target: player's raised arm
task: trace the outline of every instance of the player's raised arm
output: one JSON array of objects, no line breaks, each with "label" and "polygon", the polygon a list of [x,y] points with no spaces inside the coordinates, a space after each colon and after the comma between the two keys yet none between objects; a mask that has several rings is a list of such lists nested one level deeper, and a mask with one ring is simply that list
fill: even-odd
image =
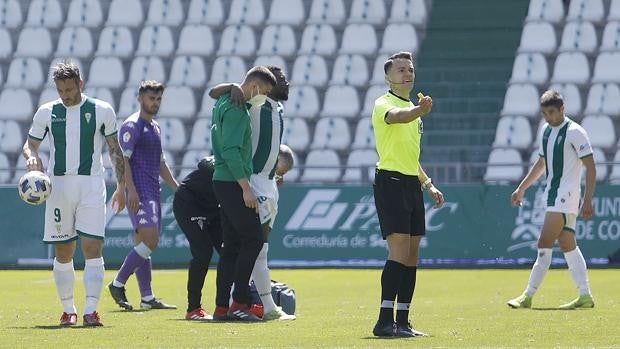
[{"label": "player's raised arm", "polygon": [[223,95],[229,92],[231,93],[231,100],[236,106],[242,107],[245,103],[245,97],[242,89],[239,84],[235,83],[222,83],[217,85],[209,90],[209,96],[214,99],[217,99]]}]

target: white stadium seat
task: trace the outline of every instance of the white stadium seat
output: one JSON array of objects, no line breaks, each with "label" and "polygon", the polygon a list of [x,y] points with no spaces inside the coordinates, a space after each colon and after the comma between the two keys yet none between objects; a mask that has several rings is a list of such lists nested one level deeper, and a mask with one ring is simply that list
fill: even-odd
[{"label": "white stadium seat", "polygon": [[45,28],[42,27],[38,28],[24,28],[21,32],[17,44],[17,48],[14,57],[29,57],[44,58],[46,59],[50,57],[52,53],[52,42],[50,32]]},{"label": "white stadium seat", "polygon": [[611,0],[609,12],[608,17],[608,21],[613,21],[620,20],[620,0]]},{"label": "white stadium seat", "polygon": [[609,148],[616,144],[616,138],[614,124],[610,117],[606,115],[601,114],[599,115],[588,115],[581,121],[581,125],[587,132],[589,136],[592,147]]},{"label": "white stadium seat", "polygon": [[394,0],[392,5],[390,17],[387,22],[394,23],[410,23],[420,27],[426,23],[427,17],[427,10],[425,0]]},{"label": "white stadium seat", "polygon": [[392,54],[401,51],[417,52],[418,48],[418,37],[415,29],[412,24],[403,23],[401,24],[389,24],[385,29],[381,46],[379,53]]},{"label": "white stadium seat", "polygon": [[181,165],[181,170],[179,174],[178,178],[184,178],[191,172],[196,169],[199,161],[205,157],[211,155],[211,150],[202,149],[200,150],[190,150],[184,153]]},{"label": "white stadium seat", "polygon": [[357,92],[354,87],[350,86],[335,85],[329,87],[325,93],[325,99],[323,104],[323,108],[321,112],[321,117],[336,117],[355,118],[359,116],[359,98]]},{"label": "white stadium seat", "polygon": [[134,55],[134,44],[131,32],[128,27],[120,26],[117,27],[113,26],[108,26],[102,29],[99,39],[96,55],[99,56],[106,56],[129,57]]},{"label": "white stadium seat", "polygon": [[527,118],[520,116],[504,116],[499,120],[496,131],[495,138],[493,145],[494,148],[505,147],[512,148],[525,149],[529,147],[533,139],[530,124]]},{"label": "white stadium seat", "polygon": [[522,53],[517,55],[513,67],[510,83],[531,83],[539,85],[546,83],[548,79],[548,73],[547,62],[544,56],[540,53]]},{"label": "white stadium seat", "polygon": [[[103,176],[106,183],[112,183],[116,182],[116,177],[111,160],[110,159],[109,151],[105,150],[102,154],[102,159],[104,170],[104,174]],[[120,127],[120,123],[118,126]]]},{"label": "white stadium seat", "polygon": [[218,26],[220,25],[225,17],[221,0],[191,0],[189,7],[186,24]]},{"label": "white stadium seat", "polygon": [[602,0],[571,0],[570,3],[567,17],[566,18],[567,21],[576,20],[582,21],[597,22],[601,22],[604,18],[605,11]]},{"label": "white stadium seat", "polygon": [[375,100],[379,97],[387,93],[388,87],[384,84],[380,84],[378,85],[374,85],[370,86],[366,92],[363,104],[363,109],[361,113],[362,118],[370,117],[372,114]]},{"label": "white stadium seat", "polygon": [[215,106],[216,101],[208,95],[209,89],[208,87],[204,92],[202,99],[202,101],[199,113],[198,113],[197,117],[202,118],[207,118],[210,122],[212,118],[212,111],[214,104]]},{"label": "white stadium seat", "polygon": [[301,56],[297,57],[293,66],[292,78],[291,83],[299,85],[308,85],[321,87],[327,84],[328,76],[327,66],[324,57],[317,55]]},{"label": "white stadium seat", "polygon": [[346,14],[345,7],[342,0],[313,0],[312,3],[309,16],[306,23],[309,24],[314,24],[321,23],[335,25],[343,24]]},{"label": "white stadium seat", "polygon": [[181,31],[179,38],[179,42],[176,54],[179,55],[193,55],[210,56],[213,52],[215,43],[211,29],[205,25],[186,25]]},{"label": "white stadium seat", "polygon": [[355,55],[347,54],[338,56],[334,64],[332,77],[330,81],[330,85],[349,85],[361,87],[366,86],[368,79],[368,69],[365,58],[360,55]]},{"label": "white stadium seat", "polygon": [[[13,53],[13,47],[12,40],[10,34],[7,30],[7,29],[1,27],[1,23],[0,25],[0,60],[5,60],[9,58]],[[1,84],[1,79],[0,82]]]},{"label": "white stadium seat", "polygon": [[71,57],[86,58],[91,56],[94,49],[94,45],[90,31],[84,27],[66,27],[61,31],[56,52],[56,57]]},{"label": "white stadium seat", "polygon": [[103,21],[103,12],[99,0],[72,0],[69,8],[65,26],[95,28],[100,27]]},{"label": "white stadium seat", "polygon": [[170,117],[184,119],[195,118],[196,104],[194,94],[191,88],[184,86],[170,86],[165,89],[159,113],[159,117]]},{"label": "white stadium seat", "polygon": [[591,55],[597,48],[598,44],[594,25],[590,22],[577,21],[579,22],[570,22],[565,25],[563,32],[559,51],[580,51]]},{"label": "white stadium seat", "polygon": [[250,25],[255,26],[263,23],[265,16],[265,11],[262,0],[232,0],[232,2],[226,24],[229,25],[237,24],[242,25]]},{"label": "white stadium seat", "polygon": [[368,24],[350,24],[345,28],[342,39],[342,44],[338,53],[344,54],[342,53],[369,55],[376,55],[377,48],[377,37],[374,28]]},{"label": "white stadium seat", "polygon": [[193,124],[189,144],[187,145],[187,149],[194,150],[201,150],[205,149],[210,150],[212,149],[211,136],[211,130],[212,122],[211,118],[200,118]]},{"label": "white stadium seat", "polygon": [[140,82],[144,80],[155,80],[165,84],[166,78],[163,61],[159,57],[151,56],[140,56],[134,58],[131,65],[128,79],[127,80],[126,86],[138,88]]},{"label": "white stadium seat", "polygon": [[10,183],[11,175],[11,169],[12,167],[6,154],[1,152],[0,153],[0,184]]},{"label": "white stadium seat", "polygon": [[[614,21],[612,22],[608,22],[604,29],[600,49],[600,51],[620,51],[620,21]],[[617,2],[620,4],[620,1]]]},{"label": "white stadium seat", "polygon": [[609,83],[602,84],[595,84],[591,86],[588,95],[585,113],[592,114],[600,113],[610,115],[620,115],[620,90],[617,84]]},{"label": "white stadium seat", "polygon": [[384,1],[353,0],[350,14],[348,18],[348,23],[365,23],[370,24],[377,25],[381,24],[385,22],[386,15],[386,11]]},{"label": "white stadium seat", "polygon": [[344,150],[349,148],[351,141],[349,127],[346,121],[342,118],[335,117],[333,118],[321,118],[316,125],[312,142],[310,146],[311,149],[323,149]]},{"label": "white stadium seat", "polygon": [[3,88],[0,93],[0,119],[5,120],[10,120],[25,121],[32,120],[33,114],[34,116],[33,103],[30,94],[27,90],[21,89]]},{"label": "white stadium seat", "polygon": [[53,101],[58,99],[59,97],[58,93],[55,87],[47,87],[49,88],[45,88],[41,91],[37,105],[38,106],[39,106],[48,102]]},{"label": "white stadium seat", "polygon": [[559,54],[556,59],[552,79],[551,77],[551,82],[556,83],[566,83],[583,84],[587,83],[590,78],[590,71],[587,57],[581,52],[564,52]]},{"label": "white stadium seat", "polygon": [[159,123],[161,130],[161,134],[162,148],[169,151],[178,151],[183,150],[186,144],[186,139],[185,128],[181,120],[174,118],[158,118],[157,122]]},{"label": "white stadium seat", "polygon": [[101,87],[97,88],[93,87],[86,87],[83,92],[87,96],[99,99],[108,103],[112,106],[114,110],[117,110],[114,96],[110,89]]},{"label": "white stadium seat", "polygon": [[289,100],[285,102],[285,109],[286,115],[290,117],[315,118],[318,116],[320,109],[319,97],[315,88],[311,86],[295,85],[290,87]]},{"label": "white stadium seat", "polygon": [[21,7],[18,0],[6,0],[4,1],[0,1],[0,28],[7,28],[14,29],[22,25],[23,17]]},{"label": "white stadium seat", "polygon": [[295,35],[292,28],[287,25],[268,25],[263,31],[260,45],[257,54],[260,55],[278,55],[287,57],[292,56],[296,53],[297,49],[296,44]]},{"label": "white stadium seat", "polygon": [[616,52],[603,52],[597,57],[595,65],[592,79],[592,83],[605,82],[609,82],[620,83],[620,69],[617,68],[620,67],[620,51]]},{"label": "white stadium seat", "polygon": [[369,83],[375,85],[381,84],[385,86],[386,82],[385,78],[384,65],[389,55],[383,54],[385,55],[378,55],[374,62],[373,69],[372,77]]},{"label": "white stadium seat", "polygon": [[571,117],[576,117],[581,114],[582,108],[582,102],[580,93],[578,87],[574,84],[561,84],[557,83],[550,86],[549,89],[557,91],[563,96],[565,111],[565,113]]},{"label": "white stadium seat", "polygon": [[4,121],[0,120],[0,151],[11,153],[21,152],[22,147],[24,144],[24,132],[16,121],[12,120],[8,120]]},{"label": "white stadium seat", "polygon": [[6,86],[8,87],[19,88],[38,89],[42,86],[44,79],[40,62],[35,58],[16,58],[11,61],[7,75]]},{"label": "white stadium seat", "polygon": [[220,45],[217,53],[218,56],[227,55],[236,55],[246,57],[254,56],[256,53],[256,41],[253,29],[246,25],[232,25],[225,28],[220,41]]},{"label": "white stadium seat", "polygon": [[487,169],[483,179],[487,182],[502,182],[517,181],[521,179],[523,172],[522,159],[520,153],[515,149],[506,149],[498,148],[492,150],[489,157]]},{"label": "white stadium seat", "polygon": [[333,27],[327,24],[322,24],[320,25],[316,24],[314,25],[307,25],[304,30],[302,35],[301,42],[298,54],[315,54],[327,56],[335,53],[337,47],[336,36]]},{"label": "white stadium seat", "polygon": [[304,6],[301,0],[273,0],[270,7],[269,16],[266,22],[268,24],[283,24],[295,26],[301,25],[305,19],[305,15]]},{"label": "white stadium seat", "polygon": [[154,55],[164,57],[168,57],[173,54],[175,47],[170,27],[157,25],[155,26],[145,26],[141,32],[136,55],[141,55],[150,56]]},{"label": "white stadium seat", "polygon": [[119,88],[125,81],[125,75],[122,62],[116,57],[95,57],[92,62],[90,68],[90,72],[88,76],[88,85],[95,87]]},{"label": "white stadium seat", "polygon": [[337,154],[334,150],[324,149],[326,150],[313,150],[308,153],[305,162],[305,168],[301,177],[301,182],[334,182],[338,181],[342,173],[341,164]]},{"label": "white stadium seat", "polygon": [[58,1],[56,0],[32,0],[30,3],[26,22],[26,26],[33,27],[58,28],[63,24],[63,17],[64,13]]},{"label": "white stadium seat", "polygon": [[563,20],[564,16],[564,8],[562,0],[531,0],[529,5],[527,18],[525,19],[528,21],[545,21],[553,23],[558,23]]},{"label": "white stadium seat", "polygon": [[357,149],[359,150],[354,150],[349,154],[346,165],[347,167],[342,178],[342,182],[349,182],[358,183],[363,182],[364,178],[363,170],[366,169],[366,174],[367,178],[370,182],[374,181],[375,170],[378,159],[377,152],[373,149]]},{"label": "white stadium seat", "polygon": [[158,25],[177,26],[181,24],[184,19],[183,7],[180,0],[150,0],[149,9],[146,24],[153,25]]},{"label": "white stadium seat", "polygon": [[534,85],[526,84],[513,84],[508,87],[504,100],[504,106],[501,115],[522,115],[530,117],[537,116],[539,111],[539,95],[538,91]]},{"label": "white stadium seat", "polygon": [[[596,166],[595,165],[596,171],[596,181],[604,181],[607,177],[609,172],[608,165],[603,163],[607,162],[606,156],[602,149],[597,147],[593,147],[593,155]],[[586,177],[582,176],[582,180]],[[585,173],[585,168],[584,171]]]},{"label": "white stadium seat", "polygon": [[168,83],[168,85],[175,86],[188,86],[196,88],[205,86],[206,80],[206,71],[204,63],[201,57],[197,56],[177,56],[173,62]]},{"label": "white stadium seat", "polygon": [[220,83],[227,82],[236,82],[240,83],[243,79],[247,70],[246,65],[242,58],[238,56],[218,56],[212,66],[212,70],[208,86],[214,86]]},{"label": "white stadium seat", "polygon": [[519,52],[539,52],[547,55],[555,52],[556,47],[557,45],[555,32],[552,25],[546,22],[531,22],[524,25],[519,48],[518,49]]},{"label": "white stadium seat", "polygon": [[144,12],[140,0],[112,0],[108,14],[108,19],[105,26],[126,26],[135,28],[137,27],[141,27],[144,19]]},{"label": "white stadium seat", "polygon": [[352,149],[375,149],[375,139],[372,121],[371,117],[364,117],[359,120],[356,129],[353,143],[351,145]]},{"label": "white stadium seat", "polygon": [[257,57],[254,62],[254,66],[261,65],[265,66],[268,65],[274,65],[280,67],[287,78],[288,79],[289,78],[287,65],[285,61],[281,56],[275,55],[268,55],[266,56],[257,56]]},{"label": "white stadium seat", "polygon": [[138,111],[140,107],[139,103],[137,99],[138,93],[138,89],[135,87],[128,87],[123,90],[120,100],[117,115],[117,117],[123,120],[132,114]]},{"label": "white stadium seat", "polygon": [[287,145],[294,151],[306,151],[310,142],[310,134],[307,123],[304,119],[300,118],[293,118],[287,117],[284,122],[284,128],[282,138],[282,143]]}]

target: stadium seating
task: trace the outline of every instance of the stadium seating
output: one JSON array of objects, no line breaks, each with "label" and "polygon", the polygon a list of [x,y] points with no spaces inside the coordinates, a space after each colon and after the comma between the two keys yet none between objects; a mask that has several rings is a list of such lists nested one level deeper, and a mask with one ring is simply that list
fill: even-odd
[{"label": "stadium seating", "polygon": [[144,12],[141,4],[139,0],[112,0],[108,14],[108,19],[105,26],[126,26],[135,28],[142,26],[144,19]]},{"label": "stadium seating", "polygon": [[[108,102],[116,111],[116,102],[113,94],[110,89],[104,88],[86,87],[83,92],[87,96],[99,99],[103,101]],[[54,91],[54,96],[50,95],[51,99],[47,100],[53,100],[58,98],[58,95],[55,89],[50,89]]]},{"label": "stadium seating", "polygon": [[366,86],[368,79],[368,69],[365,58],[360,55],[353,55],[347,54],[347,55],[339,55],[334,64],[332,77],[330,81],[330,85],[337,85],[339,84],[357,86],[361,87]]},{"label": "stadium seating", "polygon": [[359,98],[356,90],[352,86],[342,85],[329,86],[325,94],[325,98],[323,104],[323,108],[321,112],[321,117],[337,117],[354,118],[359,116]]},{"label": "stadium seating", "polygon": [[183,156],[182,161],[180,165],[181,169],[177,178],[182,179],[186,177],[192,171],[197,168],[197,163],[203,158],[207,156],[211,155],[211,150],[202,149],[200,150],[190,150],[186,152]]},{"label": "stadium seating", "polygon": [[40,27],[35,28],[25,28],[21,31],[18,39],[17,46],[14,56],[17,57],[24,57],[47,58],[52,54],[52,41],[50,33],[47,28]]},{"label": "stadium seating", "polygon": [[134,53],[134,45],[132,35],[128,27],[122,26],[109,26],[102,29],[98,44],[98,48],[96,54],[98,56],[107,56],[128,57]]},{"label": "stadium seating", "polygon": [[310,55],[308,56],[305,55],[297,57],[293,66],[292,78],[291,83],[297,85],[309,85],[319,87],[323,87],[327,83],[328,75],[327,65],[324,58],[318,55]]},{"label": "stadium seating", "polygon": [[588,115],[582,120],[581,125],[587,132],[590,137],[590,142],[593,147],[608,148],[616,143],[615,129],[612,120],[606,115]]},{"label": "stadium seating", "polygon": [[184,86],[168,86],[164,92],[161,106],[158,115],[162,118],[169,117],[173,118],[188,119],[194,117],[196,109],[196,104],[194,94],[191,88]]},{"label": "stadium seating", "polygon": [[33,105],[31,97],[27,90],[21,89],[4,88],[0,93],[0,120],[6,120],[27,121],[32,119],[33,113]]},{"label": "stadium seating", "polygon": [[552,84],[549,89],[557,91],[562,95],[564,99],[565,113],[571,117],[581,117],[582,104],[581,97],[579,90],[575,84]]},{"label": "stadium seating", "polygon": [[340,160],[337,154],[334,150],[326,149],[321,150],[311,150],[306,157],[305,162],[305,169],[300,179],[305,182],[335,182],[339,180],[342,173]]},{"label": "stadium seating", "polygon": [[21,8],[19,4],[18,0],[8,0],[0,2],[0,28],[7,28],[14,29],[18,27],[22,24],[23,20],[23,16]]},{"label": "stadium seating", "polygon": [[526,20],[531,21],[547,21],[553,23],[557,23],[561,22],[564,18],[564,8],[562,0],[531,0],[528,10],[528,14]]},{"label": "stadium seating", "polygon": [[496,133],[495,139],[493,143],[493,148],[506,147],[511,147],[521,149],[525,149],[529,147],[532,142],[532,137],[530,123],[525,117],[519,116],[504,116],[499,120]]},{"label": "stadium seating", "polygon": [[288,25],[297,26],[301,25],[305,18],[305,12],[302,0],[272,0],[269,12],[269,16],[265,24],[274,25]]},{"label": "stadium seating", "polygon": [[60,3],[56,0],[31,0],[26,21],[26,26],[33,27],[58,28],[63,24],[64,15]]},{"label": "stadium seating", "polygon": [[212,66],[211,76],[208,85],[210,86],[214,86],[220,83],[227,82],[241,82],[247,70],[246,64],[240,56],[218,56]]},{"label": "stadium seating", "polygon": [[374,85],[370,86],[366,92],[363,104],[363,109],[361,113],[361,118],[366,118],[371,116],[374,107],[374,103],[377,98],[387,93],[387,88],[383,83],[378,85]]},{"label": "stadium seating", "polygon": [[0,184],[11,183],[11,170],[9,170],[13,167],[10,163],[8,158],[6,154],[2,152],[0,152]]},{"label": "stadium seating", "polygon": [[609,83],[599,84],[592,85],[588,93],[587,104],[585,111],[588,114],[593,114],[600,113],[610,115],[620,115],[620,90],[617,84]]},{"label": "stadium seating", "polygon": [[173,62],[168,83],[168,85],[175,86],[188,86],[196,88],[204,86],[206,82],[206,69],[202,58],[198,56],[177,56]]},{"label": "stadium seating", "polygon": [[608,23],[605,27],[602,38],[601,42],[600,51],[620,51],[620,21],[614,21]]},{"label": "stadium seating", "polygon": [[188,11],[186,24],[201,25],[209,25],[217,27],[222,24],[224,17],[225,19],[224,11],[221,0],[191,0]]},{"label": "stadium seating", "polygon": [[521,179],[523,172],[522,159],[520,153],[515,149],[505,149],[497,148],[492,150],[489,156],[488,165],[483,179],[487,182],[497,182],[502,183],[512,181],[517,181]]},{"label": "stadium seating", "polygon": [[342,39],[342,44],[339,53],[342,54],[356,54],[367,55],[367,56],[376,54],[377,50],[377,37],[374,28],[368,24],[350,24],[345,28]]},{"label": "stadium seating", "polygon": [[230,7],[230,9],[226,23],[228,25],[248,25],[255,26],[263,23],[265,16],[265,9],[262,0],[232,0]]},{"label": "stadium seating", "polygon": [[181,30],[178,43],[178,47],[176,53],[178,55],[193,55],[210,56],[214,50],[215,41],[210,27],[203,25],[187,25]]},{"label": "stadium seating", "polygon": [[[393,24],[388,25],[385,29],[383,36],[381,47],[379,52],[383,54],[391,54],[395,52],[403,51],[418,52],[418,39],[416,31],[412,25],[404,23],[398,24]],[[406,42],[408,46],[404,46],[403,38],[407,38]]]},{"label": "stadium seating", "polygon": [[140,56],[134,58],[131,64],[126,86],[138,88],[137,87],[142,80],[155,80],[164,83],[166,82],[166,78],[163,61],[159,57],[153,56]]},{"label": "stadium seating", "polygon": [[297,51],[295,35],[292,28],[287,25],[268,25],[263,31],[260,45],[256,54],[261,55],[278,55],[286,57],[293,56]]},{"label": "stadium seating", "polygon": [[181,24],[185,16],[183,11],[183,7],[180,0],[151,0],[149,6],[146,24],[150,25],[154,25],[177,26]]},{"label": "stadium seating", "polygon": [[250,26],[244,25],[230,25],[224,29],[220,42],[219,49],[217,53],[219,56],[226,55],[236,55],[244,57],[249,57],[254,55],[256,50],[256,40],[254,32]]},{"label": "stadium seating", "polygon": [[620,69],[616,68],[620,66],[620,52],[603,52],[597,57],[595,65],[592,79],[592,83],[607,82],[620,82]]},{"label": "stadium seating", "polygon": [[134,87],[129,87],[124,89],[121,95],[119,105],[117,112],[117,117],[124,119],[125,118],[139,110],[139,102],[137,101],[138,89]]},{"label": "stadium seating", "polygon": [[99,0],[72,0],[68,10],[67,20],[66,21],[65,26],[72,27],[81,27],[96,28],[100,27],[103,21],[103,12]]},{"label": "stadium seating", "polygon": [[357,0],[353,0],[353,1],[348,19],[348,23],[365,23],[370,24],[377,25],[381,24],[385,22],[386,15],[386,11],[384,2],[380,1]]},{"label": "stadium seating", "polygon": [[276,55],[267,55],[265,56],[257,56],[257,57],[254,62],[254,65],[274,65],[280,67],[287,78],[288,79],[290,80],[290,77],[289,77],[287,65],[283,57]]},{"label": "stadium seating", "polygon": [[306,26],[303,32],[299,49],[298,54],[308,55],[313,54],[317,54],[327,56],[334,54],[337,48],[337,44],[335,32],[332,26],[327,24],[310,25]]},{"label": "stadium seating", "polygon": [[8,87],[18,88],[37,89],[41,87],[43,83],[43,75],[40,62],[34,58],[15,58],[10,64],[7,76],[6,85]]},{"label": "stadium seating", "polygon": [[313,140],[310,146],[311,149],[324,149],[324,148],[342,151],[349,147],[351,142],[349,128],[347,122],[342,118],[333,117],[331,118],[323,118],[318,121],[316,125]]},{"label": "stadium seating", "polygon": [[293,151],[298,152],[304,152],[308,147],[310,143],[310,134],[308,126],[305,120],[301,118],[294,118],[286,117],[284,124],[284,129],[282,139],[282,143],[287,144]]},{"label": "stadium seating", "polygon": [[14,153],[21,152],[22,146],[24,145],[23,132],[20,126],[16,121],[12,120],[8,120],[4,121],[0,120],[0,151],[10,153]]},{"label": "stadium seating", "polygon": [[341,25],[345,22],[346,12],[343,0],[313,0],[311,6],[309,15],[306,22],[308,24],[315,24],[319,23],[335,25]]},{"label": "stadium seating", "polygon": [[559,54],[556,60],[553,72],[553,76],[551,78],[551,82],[556,83],[565,83],[584,84],[588,82],[590,78],[590,71],[587,57],[581,52],[564,52]]},{"label": "stadium seating", "polygon": [[1,27],[1,24],[0,26],[0,60],[5,60],[9,58],[12,54],[13,50],[13,46],[12,41],[10,34],[6,29]]},{"label": "stadium seating", "polygon": [[505,96],[503,109],[500,115],[522,115],[530,117],[536,116],[539,110],[539,94],[535,86],[528,84],[513,84],[509,86]]},{"label": "stadium seating", "polygon": [[367,173],[366,172],[367,180],[372,182],[374,179],[376,164],[378,160],[378,155],[374,149],[359,149],[357,150],[353,150],[349,155],[346,164],[347,167],[342,178],[342,182],[349,182],[358,183],[363,181],[364,174],[362,170],[366,169]]},{"label": "stadium seating", "polygon": [[158,120],[161,130],[161,134],[162,148],[166,150],[175,152],[184,149],[186,144],[186,140],[185,127],[179,119],[173,118],[159,118]]},{"label": "stadium seating", "polygon": [[[204,92],[202,99],[201,106],[199,112],[197,116],[199,118],[208,118],[210,122],[211,119],[212,111],[213,106],[214,106],[216,101],[208,95],[209,88],[208,90],[207,88]],[[201,122],[203,122],[199,119],[195,123]]]},{"label": "stadium seating", "polygon": [[597,48],[597,39],[594,25],[590,22],[584,21],[576,21],[567,23],[563,31],[561,42],[559,49],[559,51],[580,51],[591,55]]},{"label": "stadium seating", "polygon": [[120,59],[116,57],[95,57],[91,63],[90,72],[88,76],[88,85],[94,87],[100,87],[117,88],[122,86],[126,82],[123,65]]},{"label": "stadium seating", "polygon": [[91,56],[93,52],[94,46],[91,33],[86,27],[66,27],[61,31],[56,52],[56,57],[71,57],[86,58]]},{"label": "stadium seating", "polygon": [[602,0],[571,0],[568,11],[568,14],[566,18],[567,21],[576,20],[582,21],[597,22],[601,22],[604,18],[604,8]]},{"label": "stadium seating", "polygon": [[195,122],[192,128],[191,133],[189,144],[187,145],[187,149],[192,150],[199,150],[204,149],[209,150],[212,148],[211,141],[211,126],[212,122],[210,118],[208,119],[200,119]]},{"label": "stadium seating", "polygon": [[604,181],[607,177],[609,173],[609,166],[604,162],[607,162],[606,156],[602,149],[595,147],[594,146],[593,151],[594,160],[596,164],[596,181]]},{"label": "stadium seating", "polygon": [[546,22],[531,22],[524,25],[519,48],[518,52],[539,52],[548,55],[555,51],[557,44],[555,32],[552,25]]},{"label": "stadium seating", "polygon": [[38,100],[37,107],[43,104],[48,102],[53,101],[59,98],[58,92],[57,92],[55,87],[48,87],[41,91],[41,93]]},{"label": "stadium seating", "polygon": [[548,80],[548,71],[546,59],[541,53],[522,53],[517,56],[514,63],[510,83],[530,83],[538,85],[545,84]]},{"label": "stadium seating", "polygon": [[611,0],[608,18],[607,17],[608,21],[613,21],[620,20],[620,0]]},{"label": "stadium seating", "polygon": [[423,0],[395,0],[392,4],[391,13],[388,22],[393,23],[409,23],[413,24],[417,27],[423,26],[426,22],[427,13],[426,2]]},{"label": "stadium seating", "polygon": [[354,140],[351,146],[352,150],[363,149],[375,149],[375,140],[374,131],[372,125],[372,121],[370,117],[362,117],[359,121],[356,127],[355,135]]},{"label": "stadium seating", "polygon": [[154,55],[162,57],[168,57],[175,51],[175,47],[171,31],[169,27],[161,25],[154,25],[152,26],[146,26],[142,29],[139,40],[136,55],[141,55],[150,56]]},{"label": "stadium seating", "polygon": [[612,184],[620,184],[620,150],[616,150],[613,160],[613,164],[610,172],[609,179]]}]

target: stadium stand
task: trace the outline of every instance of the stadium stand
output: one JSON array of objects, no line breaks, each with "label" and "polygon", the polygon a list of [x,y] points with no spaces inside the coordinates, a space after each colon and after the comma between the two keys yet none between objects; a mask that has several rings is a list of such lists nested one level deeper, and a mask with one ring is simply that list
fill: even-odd
[{"label": "stadium stand", "polygon": [[[208,97],[207,89],[221,82],[240,81],[251,64],[276,64],[283,67],[291,82],[289,101],[285,102],[285,140],[298,154],[299,167],[286,180],[358,182],[372,177],[359,172],[374,160],[374,137],[369,119],[375,98],[386,92],[383,65],[388,55],[403,48],[416,52],[416,92],[434,96],[433,114],[424,120],[423,163],[429,162],[429,173],[438,182],[456,181],[515,180],[505,172],[507,167],[491,161],[491,152],[508,151],[514,161],[528,160],[536,144],[540,119],[538,97],[547,88],[557,89],[564,95],[567,115],[598,133],[590,136],[606,159],[615,159],[620,107],[620,0],[518,0],[507,2],[445,0],[109,0],[1,0],[0,7],[0,118],[3,128],[18,126],[23,138],[37,105],[58,98],[47,69],[66,56],[78,61],[83,73],[87,92],[116,106],[119,121],[137,110],[136,87],[141,79],[156,79],[168,85],[160,114],[167,139],[165,147],[178,170],[188,164],[193,167],[198,156],[210,151],[210,114],[215,101]],[[2,140],[0,150],[8,160],[8,181],[15,179],[14,167],[19,154],[14,138]],[[465,168],[460,175],[441,175],[439,170],[457,164]],[[302,166],[327,165],[329,161],[338,168],[324,176],[321,168],[304,170]],[[471,21],[476,12],[488,14]],[[620,178],[611,166],[611,178]],[[317,162],[317,154],[326,157]]]}]

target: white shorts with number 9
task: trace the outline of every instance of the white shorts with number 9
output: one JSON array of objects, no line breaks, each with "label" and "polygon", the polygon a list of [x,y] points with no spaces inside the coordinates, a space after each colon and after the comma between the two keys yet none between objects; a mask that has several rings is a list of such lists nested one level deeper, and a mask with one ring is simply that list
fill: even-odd
[{"label": "white shorts with number 9", "polygon": [[45,213],[44,243],[62,243],[77,239],[77,235],[103,240],[105,235],[106,197],[106,190],[103,178],[96,176],[70,175],[66,176],[50,176],[52,184],[52,193],[46,202]]}]

